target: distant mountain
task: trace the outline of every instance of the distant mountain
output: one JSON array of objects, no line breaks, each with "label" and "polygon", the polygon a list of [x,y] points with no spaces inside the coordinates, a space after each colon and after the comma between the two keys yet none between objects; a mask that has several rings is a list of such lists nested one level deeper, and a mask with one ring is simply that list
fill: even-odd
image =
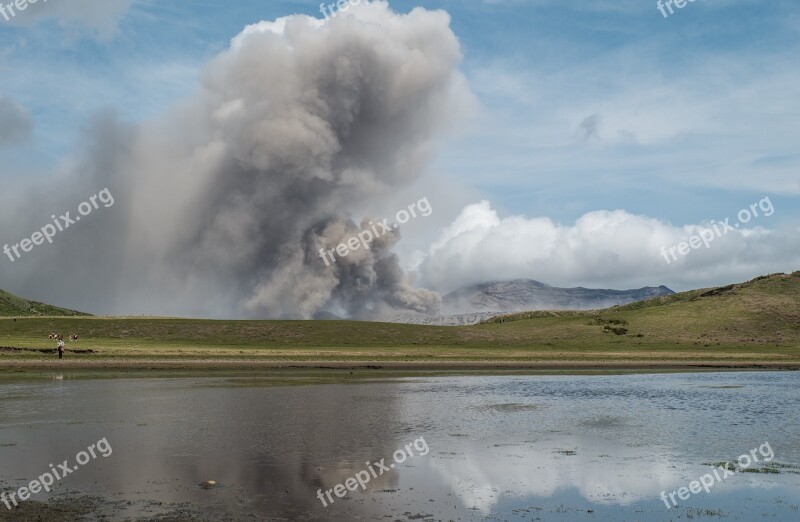
[{"label": "distant mountain", "polygon": [[0,317],[19,317],[42,316],[89,316],[90,314],[61,308],[43,303],[28,300],[0,290]]},{"label": "distant mountain", "polygon": [[542,310],[582,310],[603,309],[613,306],[627,304],[655,297],[675,294],[672,290],[664,286],[643,288],[631,290],[589,289],[581,287],[573,288],[563,288],[553,287],[534,280],[521,279],[510,281],[493,282],[475,285],[454,291],[443,297],[443,315],[448,316],[470,314],[501,313]]},{"label": "distant mountain", "polygon": [[632,290],[623,290],[552,287],[534,280],[514,280],[480,284],[460,289],[444,296],[442,314],[434,316],[427,315],[411,311],[398,311],[375,319],[384,322],[448,326],[471,325],[486,321],[496,316],[510,313],[546,310],[597,310],[637,302],[656,297],[673,295],[675,292],[665,286],[643,288]]}]

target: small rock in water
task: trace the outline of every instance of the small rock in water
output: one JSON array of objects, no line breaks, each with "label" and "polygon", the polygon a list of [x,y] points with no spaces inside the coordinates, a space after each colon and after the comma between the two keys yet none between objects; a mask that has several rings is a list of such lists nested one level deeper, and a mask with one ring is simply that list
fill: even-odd
[{"label": "small rock in water", "polygon": [[203,489],[212,489],[214,488],[218,485],[216,481],[210,480],[209,481],[205,481],[199,484],[199,486]]}]

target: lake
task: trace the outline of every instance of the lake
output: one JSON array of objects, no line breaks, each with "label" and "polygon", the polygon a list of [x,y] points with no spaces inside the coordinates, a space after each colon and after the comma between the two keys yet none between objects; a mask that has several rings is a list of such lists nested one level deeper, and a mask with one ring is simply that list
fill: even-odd
[{"label": "lake", "polygon": [[[7,494],[68,462],[74,471],[10,512],[0,503],[0,521],[41,501],[82,502],[89,520],[521,520],[571,521],[764,520],[796,522],[800,519],[800,372],[727,372],[602,375],[439,376],[371,379],[358,382],[277,387],[270,376],[196,374],[166,378],[153,374],[93,377],[91,373],[6,375],[0,378],[0,488]],[[737,473],[725,474],[722,462],[734,462],[743,454]],[[705,476],[706,488],[691,484]]]}]

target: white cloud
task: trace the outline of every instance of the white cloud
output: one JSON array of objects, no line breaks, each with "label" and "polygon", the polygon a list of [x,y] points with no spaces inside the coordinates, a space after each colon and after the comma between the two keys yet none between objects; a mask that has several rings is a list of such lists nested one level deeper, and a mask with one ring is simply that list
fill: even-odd
[{"label": "white cloud", "polygon": [[[423,285],[441,292],[447,292],[466,285],[496,280],[531,278],[556,286],[574,286],[628,288],[664,284],[678,290],[742,280],[769,272],[790,271],[800,268],[800,228],[767,230],[770,218],[762,215],[745,225],[711,241],[709,248],[701,247],[668,263],[660,252],[713,225],[712,221],[679,227],[645,216],[634,215],[622,210],[589,212],[570,225],[557,223],[547,217],[531,218],[524,216],[500,217],[487,201],[466,207],[433,244],[417,268]],[[729,216],[717,216],[717,222],[730,216],[730,225],[736,224],[738,209],[733,209]]]}]

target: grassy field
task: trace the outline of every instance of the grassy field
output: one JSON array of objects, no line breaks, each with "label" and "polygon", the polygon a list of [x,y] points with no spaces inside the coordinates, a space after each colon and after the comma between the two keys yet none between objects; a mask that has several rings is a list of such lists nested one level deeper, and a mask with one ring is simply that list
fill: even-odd
[{"label": "grassy field", "polygon": [[80,334],[80,342],[67,344],[68,350],[89,350],[93,353],[67,353],[67,365],[102,366],[131,364],[177,366],[206,361],[208,366],[227,366],[222,363],[265,364],[375,363],[433,367],[447,364],[559,366],[739,366],[758,365],[800,368],[800,271],[793,274],[776,274],[729,287],[688,292],[596,312],[536,312],[506,316],[485,324],[465,327],[444,327],[344,321],[223,321],[162,318],[37,317],[0,320],[0,362],[0,366],[35,365],[42,361],[53,361],[55,356],[32,350],[54,349],[55,343],[47,338],[48,333]]}]

